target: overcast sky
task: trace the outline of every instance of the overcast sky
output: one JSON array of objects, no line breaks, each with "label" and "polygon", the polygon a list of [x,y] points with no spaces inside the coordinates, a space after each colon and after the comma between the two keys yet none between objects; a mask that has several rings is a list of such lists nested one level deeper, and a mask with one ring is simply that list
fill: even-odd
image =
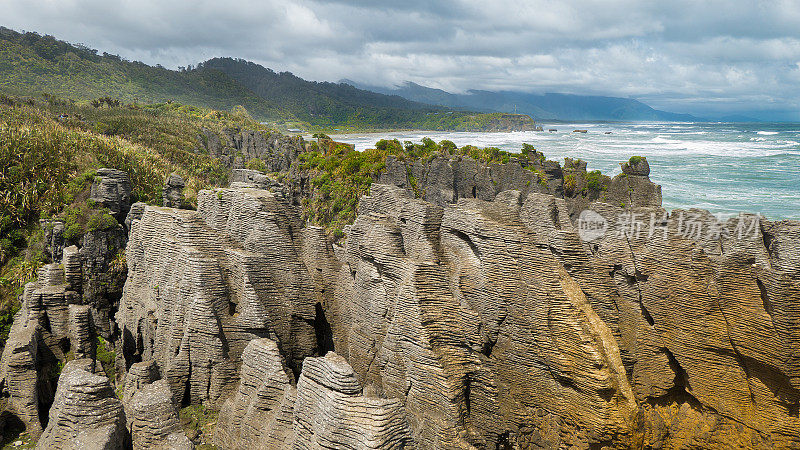
[{"label": "overcast sky", "polygon": [[709,116],[738,113],[757,114],[767,118],[800,118],[800,1],[571,1],[363,1],[272,1],[60,0],[54,1],[0,0],[0,25],[18,30],[35,31],[135,60],[176,68],[218,56],[242,57],[278,71],[290,71],[306,79],[336,81],[343,78],[387,86],[409,81],[454,92],[476,89],[593,94],[633,97],[659,109]]}]

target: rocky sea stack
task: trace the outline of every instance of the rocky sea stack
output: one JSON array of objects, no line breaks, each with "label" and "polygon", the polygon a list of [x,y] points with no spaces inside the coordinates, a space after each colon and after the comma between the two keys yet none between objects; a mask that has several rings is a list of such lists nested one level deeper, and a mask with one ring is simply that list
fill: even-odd
[{"label": "rocky sea stack", "polygon": [[[164,183],[163,206],[130,203],[131,183],[123,171],[99,170],[91,196],[110,210],[120,224],[85,234],[79,246],[66,246],[57,231],[47,236],[51,261],[26,288],[0,362],[0,406],[4,423],[21,423],[39,439],[37,448],[192,448],[201,441],[222,448],[368,449],[687,448],[800,448],[800,222],[741,215],[722,222],[705,210],[665,211],[645,158],[631,158],[613,179],[586,170],[586,162],[567,159],[563,166],[532,151],[496,163],[443,151],[412,161],[389,155],[358,204],[354,220],[338,239],[304,219],[302,206],[314,193],[312,180],[298,161],[311,147],[301,139],[231,130],[227,147],[209,133],[206,150],[234,168],[230,187],[200,190],[196,210],[184,208],[183,179],[173,174]],[[217,417],[209,429],[187,431],[179,408],[201,405]],[[252,157],[264,162],[263,171],[243,167]],[[124,247],[124,268],[114,257]],[[60,369],[57,385],[50,374]]]}]

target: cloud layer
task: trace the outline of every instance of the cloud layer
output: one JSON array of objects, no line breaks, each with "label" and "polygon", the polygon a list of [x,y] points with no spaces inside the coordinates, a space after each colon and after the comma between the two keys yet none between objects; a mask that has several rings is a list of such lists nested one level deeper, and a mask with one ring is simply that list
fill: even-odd
[{"label": "cloud layer", "polygon": [[794,0],[751,1],[697,1],[643,2],[637,0],[560,2],[511,0],[377,1],[240,1],[66,0],[52,1],[0,0],[1,25],[19,30],[36,31],[135,60],[176,68],[221,55],[248,59],[278,71],[287,70],[307,79],[333,81],[344,78],[383,86],[409,81],[457,92],[474,89],[577,93],[635,97],[657,108],[708,116],[743,113],[772,118],[800,120],[800,4]]}]

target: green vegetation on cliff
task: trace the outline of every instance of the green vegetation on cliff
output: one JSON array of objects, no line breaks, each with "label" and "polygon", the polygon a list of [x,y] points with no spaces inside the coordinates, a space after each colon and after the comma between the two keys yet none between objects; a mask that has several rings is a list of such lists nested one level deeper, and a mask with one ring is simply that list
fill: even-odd
[{"label": "green vegetation on cliff", "polygon": [[[514,154],[494,147],[482,148],[470,145],[459,148],[451,141],[445,140],[438,143],[427,137],[422,139],[421,143],[406,142],[402,143],[398,139],[388,140],[382,139],[376,143],[375,148],[357,151],[345,144],[339,144],[323,137],[312,151],[301,154],[298,169],[308,174],[311,181],[312,194],[303,200],[304,218],[315,224],[327,227],[337,236],[341,236],[341,228],[355,220],[358,200],[362,195],[368,194],[370,185],[384,169],[387,155],[392,155],[405,164],[408,171],[408,181],[417,198],[425,195],[417,185],[417,181],[411,173],[410,168],[415,161],[429,159],[439,154],[468,156],[484,164],[507,163]],[[539,155],[528,145],[530,151]]]},{"label": "green vegetation on cliff", "polygon": [[[81,105],[48,96],[44,99],[14,98],[0,95],[0,192],[4,192],[0,199],[0,311],[9,312],[26,282],[35,279],[36,271],[43,261],[41,244],[42,236],[37,220],[56,216],[65,221],[67,240],[76,241],[85,231],[107,227],[110,223],[107,212],[86,202],[97,167],[111,167],[127,172],[133,185],[133,199],[160,204],[163,184],[168,174],[176,172],[187,181],[187,201],[192,204],[198,190],[206,187],[226,185],[229,171],[222,163],[200,150],[199,139],[203,129],[219,132],[224,128],[235,125],[256,129],[266,128],[243,114],[236,114],[174,104],[132,105],[114,107]],[[0,332],[6,324],[8,317],[1,315]]]}]

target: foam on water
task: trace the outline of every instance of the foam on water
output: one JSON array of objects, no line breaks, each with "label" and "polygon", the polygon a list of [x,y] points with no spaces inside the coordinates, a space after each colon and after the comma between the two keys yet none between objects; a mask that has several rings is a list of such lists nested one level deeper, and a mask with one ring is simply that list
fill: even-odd
[{"label": "foam on water", "polygon": [[[491,146],[518,153],[523,142],[532,144],[549,158],[562,161],[564,157],[580,158],[588,162],[589,170],[598,169],[611,176],[620,173],[619,163],[634,155],[647,156],[651,166],[651,180],[662,185],[663,203],[666,209],[698,207],[717,213],[735,214],[741,211],[761,213],[773,219],[790,218],[800,220],[800,131],[797,124],[766,123],[752,124],[708,123],[673,123],[644,122],[640,123],[582,123],[543,125],[543,129],[556,128],[557,132],[470,133],[420,132],[403,132],[331,136],[336,140],[354,144],[360,150],[371,147],[382,138],[419,142],[426,135],[437,142],[447,138],[457,145]],[[572,133],[576,129],[587,129],[587,133]]]}]

